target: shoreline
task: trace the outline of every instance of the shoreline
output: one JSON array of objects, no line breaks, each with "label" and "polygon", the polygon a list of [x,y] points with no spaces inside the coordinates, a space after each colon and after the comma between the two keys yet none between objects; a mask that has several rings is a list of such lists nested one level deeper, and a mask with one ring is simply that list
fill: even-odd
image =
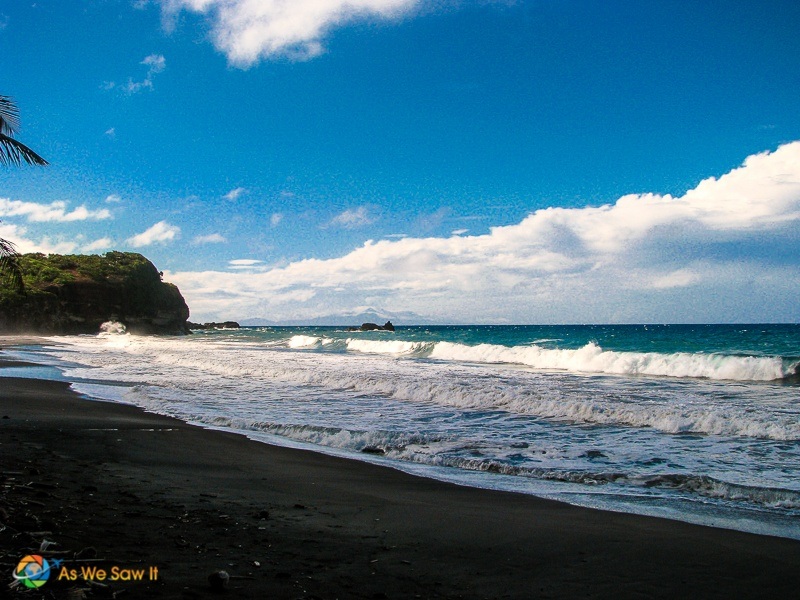
[{"label": "shoreline", "polygon": [[[584,446],[584,452],[573,454],[579,458],[590,457],[572,471],[557,466],[553,474],[541,470],[535,456],[529,478],[523,465],[519,471],[500,454],[495,464],[491,450],[487,455],[478,450],[479,459],[477,466],[466,453],[456,454],[455,459],[443,462],[413,458],[383,456],[379,450],[403,450],[403,441],[398,445],[391,435],[378,436],[373,445],[359,445],[357,434],[382,430],[380,423],[350,426],[347,421],[330,423],[333,440],[317,440],[316,421],[309,425],[311,438],[305,437],[306,415],[299,414],[289,420],[290,428],[298,427],[285,438],[282,432],[272,433],[269,424],[264,428],[259,414],[242,405],[231,411],[224,408],[226,401],[238,402],[231,386],[226,385],[213,392],[217,382],[208,381],[195,392],[210,391],[204,402],[187,411],[181,405],[151,409],[158,413],[170,415],[204,428],[237,433],[267,444],[304,449],[349,459],[376,463],[416,475],[467,486],[527,494],[595,509],[672,519],[695,524],[800,540],[800,523],[796,510],[787,515],[779,506],[798,506],[798,495],[790,481],[749,487],[741,471],[730,480],[701,474],[715,472],[714,468],[694,474],[695,470],[682,471],[683,462],[679,457],[674,464],[675,479],[671,470],[637,473],[642,462],[605,466],[606,456],[598,455],[598,463],[591,455],[613,446],[615,440],[597,439]],[[58,338],[0,337],[0,345],[4,340],[11,346],[29,346],[16,358],[46,365],[33,369],[20,368],[5,374],[14,376],[71,381],[74,390],[87,396],[116,402],[131,403],[149,410],[150,402],[127,399],[121,391],[140,379],[122,378],[129,382],[117,381],[114,372],[95,380],[91,370],[80,375],[65,376],[71,362],[69,352],[54,361],[40,351],[40,347],[70,346],[75,341],[65,341]],[[640,457],[646,466],[655,457],[661,457],[660,448],[652,448]],[[627,481],[628,469],[632,469],[634,484],[617,486],[620,480]],[[337,429],[351,434],[351,439],[336,439]],[[145,363],[137,364],[141,373],[149,370],[149,359],[145,356]],[[302,397],[304,390],[293,390],[285,398]],[[791,465],[789,459],[778,465],[773,472],[785,472],[779,467]],[[519,365],[503,364],[503,368],[515,373]],[[543,454],[550,450],[546,441],[538,445]],[[574,472],[583,478],[579,484],[571,480]],[[609,480],[609,474],[622,474],[621,479]],[[665,458],[658,458],[653,462],[670,461],[668,451]],[[555,369],[547,374],[560,377],[561,373]],[[172,379],[162,380],[168,388],[172,386]],[[205,404],[211,408],[209,413],[198,407]],[[509,465],[513,473],[508,475],[502,470]],[[149,340],[154,338],[135,336],[131,339]],[[690,490],[688,498],[681,495],[683,489]],[[466,469],[459,463],[459,459],[466,459]],[[595,475],[601,485],[593,486]],[[779,495],[785,490],[792,498]],[[399,430],[396,424],[388,433]],[[386,390],[380,389],[377,395],[382,396]],[[639,428],[646,435],[648,427]],[[237,357],[230,355],[234,365]],[[680,473],[689,473],[684,479]],[[667,435],[674,440],[680,437]],[[268,389],[272,384],[264,382]]]},{"label": "shoreline", "polygon": [[[215,598],[206,576],[223,568],[231,574],[229,595],[244,598],[487,598],[574,597],[619,598],[697,596],[707,598],[790,597],[800,584],[800,542],[649,517],[587,509],[522,494],[465,487],[415,476],[387,467],[254,441],[238,434],[205,429],[130,406],[81,398],[63,382],[3,377],[0,381],[2,506],[9,527],[0,534],[10,584],[12,564],[47,539],[68,558],[89,547],[109,564],[151,564],[159,568],[159,580],[92,586],[91,597],[125,589],[125,597]],[[61,598],[77,585],[52,580],[43,588]],[[23,534],[36,524],[34,532],[51,531],[40,539]]]}]

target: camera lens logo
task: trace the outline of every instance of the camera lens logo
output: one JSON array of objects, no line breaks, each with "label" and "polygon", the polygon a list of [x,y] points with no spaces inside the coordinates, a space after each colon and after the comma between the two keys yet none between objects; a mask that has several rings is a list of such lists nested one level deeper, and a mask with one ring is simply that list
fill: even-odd
[{"label": "camera lens logo", "polygon": [[14,572],[14,578],[18,581],[22,582],[26,587],[34,589],[42,587],[47,581],[50,575],[50,565],[46,559],[38,555],[28,555],[21,559]]}]

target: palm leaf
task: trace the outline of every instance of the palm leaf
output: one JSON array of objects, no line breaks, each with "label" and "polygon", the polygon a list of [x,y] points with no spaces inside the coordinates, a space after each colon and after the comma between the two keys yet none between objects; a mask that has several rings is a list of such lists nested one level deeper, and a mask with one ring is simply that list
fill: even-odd
[{"label": "palm leaf", "polygon": [[17,140],[3,133],[0,133],[0,164],[5,165],[9,164],[20,165],[23,161],[32,165],[48,165],[47,161],[32,150]]},{"label": "palm leaf", "polygon": [[33,165],[48,165],[47,161],[25,145],[13,138],[20,124],[18,107],[11,97],[4,95],[0,95],[0,165],[19,165],[23,162]]},{"label": "palm leaf", "polygon": [[9,136],[14,136],[20,124],[19,115],[19,111],[14,101],[9,97],[4,95],[0,95],[0,132]]},{"label": "palm leaf", "polygon": [[17,259],[19,255],[11,242],[0,238],[0,282],[7,278],[12,287],[19,291],[24,291],[24,284],[20,267]]},{"label": "palm leaf", "polygon": [[[8,96],[0,95],[0,165],[11,164],[18,165],[24,162],[34,165],[48,165],[47,161],[25,145],[13,138],[19,126],[19,111],[14,101]],[[18,259],[19,255],[12,242],[0,238],[0,284],[7,280],[16,290],[24,292],[24,283]]]}]

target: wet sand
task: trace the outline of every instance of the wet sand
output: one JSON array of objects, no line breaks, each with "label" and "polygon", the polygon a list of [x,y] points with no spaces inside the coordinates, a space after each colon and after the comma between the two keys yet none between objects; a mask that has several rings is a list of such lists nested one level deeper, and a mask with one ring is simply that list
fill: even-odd
[{"label": "wet sand", "polygon": [[[524,495],[467,488],[412,476],[389,468],[254,442],[235,434],[206,430],[129,406],[80,398],[63,382],[0,377],[0,543],[0,597],[91,598],[367,598],[797,598],[800,584],[800,542],[704,527],[667,520],[586,509]],[[106,581],[104,586],[57,578],[55,570],[44,587],[33,593],[7,588],[19,558],[41,548],[44,540],[55,542],[42,554],[71,568],[89,565],[103,568],[158,569],[158,579],[138,582]],[[232,577],[223,591],[213,591],[207,576],[222,569]]]}]

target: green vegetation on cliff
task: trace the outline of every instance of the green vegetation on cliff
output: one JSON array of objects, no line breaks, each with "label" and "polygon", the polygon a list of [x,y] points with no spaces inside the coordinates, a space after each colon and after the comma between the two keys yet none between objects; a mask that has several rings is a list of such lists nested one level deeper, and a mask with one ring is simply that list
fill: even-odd
[{"label": "green vegetation on cliff", "polygon": [[16,258],[24,285],[23,291],[0,279],[0,331],[63,333],[96,333],[103,322],[116,321],[123,323],[130,331],[144,333],[185,333],[189,311],[183,298],[176,286],[162,281],[161,274],[149,260],[137,253],[109,252],[104,255],[59,255],[25,254]]}]

